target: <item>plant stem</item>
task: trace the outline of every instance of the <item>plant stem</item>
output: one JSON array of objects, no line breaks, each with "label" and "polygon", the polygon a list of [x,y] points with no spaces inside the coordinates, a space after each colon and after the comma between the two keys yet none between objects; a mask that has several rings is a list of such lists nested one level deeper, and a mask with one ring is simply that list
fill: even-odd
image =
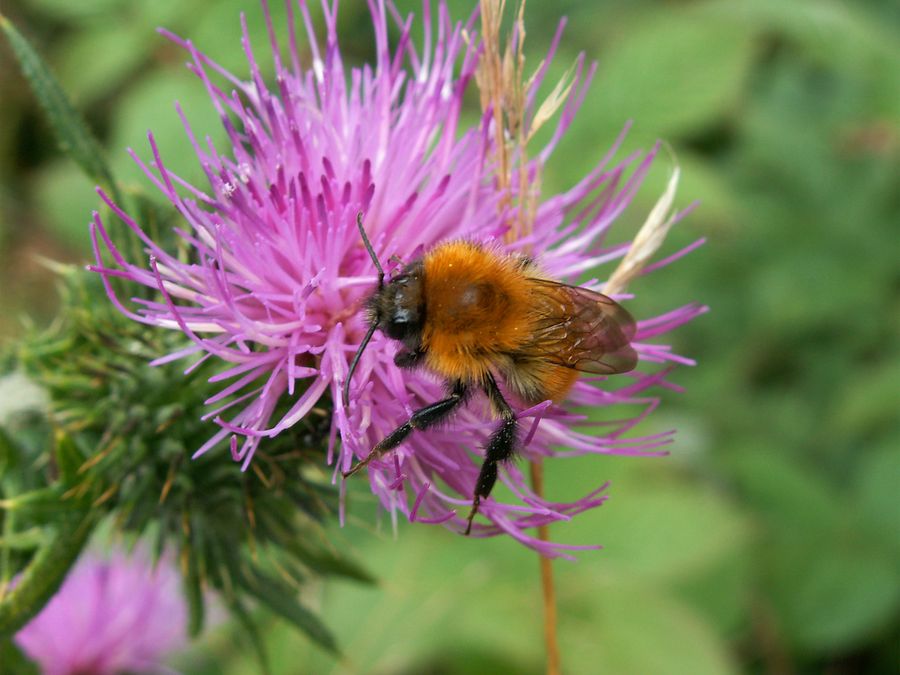
[{"label": "plant stem", "polygon": [[[541,582],[543,594],[545,638],[547,657],[547,675],[561,675],[560,655],[557,637],[557,614],[555,593],[551,558],[540,555]],[[543,469],[541,460],[534,460],[530,462],[531,487],[538,497],[543,497]],[[541,524],[538,528],[538,536],[541,541],[549,541],[549,526]]]},{"label": "plant stem", "polygon": [[58,589],[81,552],[96,523],[96,518],[89,513],[78,519],[62,523],[57,537],[51,542],[42,547],[35,555],[13,589],[0,602],[0,636],[12,635],[25,625],[39,612]]}]

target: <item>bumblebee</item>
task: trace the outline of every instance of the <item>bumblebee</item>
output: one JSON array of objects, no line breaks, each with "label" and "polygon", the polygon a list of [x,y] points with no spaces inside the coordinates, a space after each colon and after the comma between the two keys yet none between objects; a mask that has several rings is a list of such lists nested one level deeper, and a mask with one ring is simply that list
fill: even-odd
[{"label": "bumblebee", "polygon": [[447,397],[419,409],[372,449],[369,455],[342,475],[348,477],[401,444],[413,430],[424,430],[441,422],[478,390],[484,392],[499,423],[487,444],[464,534],[468,535],[481,501],[489,496],[497,479],[498,465],[514,457],[518,442],[517,415],[498,386],[499,377],[508,393],[529,406],[548,400],[558,402],[565,397],[581,372],[607,375],[628,372],[636,366],[638,356],[630,343],[635,333],[635,321],[626,309],[603,294],[544,278],[532,258],[505,254],[476,242],[460,240],[438,244],[385,283],[385,275],[363,227],[361,212],[356,221],[364,244],[378,272],[378,285],[364,305],[370,327],[353,359],[343,389],[344,405],[348,405],[350,382],[360,357],[376,330],[403,345],[393,360],[400,369],[424,368],[446,380]]}]

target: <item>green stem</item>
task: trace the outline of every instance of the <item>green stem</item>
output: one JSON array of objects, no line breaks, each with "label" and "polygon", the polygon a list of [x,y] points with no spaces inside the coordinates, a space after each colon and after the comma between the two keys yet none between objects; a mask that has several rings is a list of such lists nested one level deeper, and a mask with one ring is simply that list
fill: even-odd
[{"label": "green stem", "polygon": [[[13,574],[11,562],[11,549],[7,544],[0,548],[0,601],[3,600],[8,590]],[[3,533],[4,539],[12,535],[16,527],[16,517],[15,510],[8,510],[3,515]],[[3,483],[0,493],[4,497],[8,494],[15,494],[16,490],[10,490],[9,487],[16,487],[17,482],[12,478],[7,478]]]},{"label": "green stem", "polygon": [[[10,582],[12,578],[12,567],[10,559],[11,550],[9,546],[4,545],[0,550],[0,602],[4,598]],[[3,534],[5,538],[9,536],[15,531],[15,510],[5,512],[3,520],[4,520]]]},{"label": "green stem", "polygon": [[76,520],[64,523],[55,539],[41,548],[35,555],[13,589],[0,602],[0,636],[13,634],[30,621],[44,606],[58,589],[81,552],[96,524],[97,518],[89,513]]}]

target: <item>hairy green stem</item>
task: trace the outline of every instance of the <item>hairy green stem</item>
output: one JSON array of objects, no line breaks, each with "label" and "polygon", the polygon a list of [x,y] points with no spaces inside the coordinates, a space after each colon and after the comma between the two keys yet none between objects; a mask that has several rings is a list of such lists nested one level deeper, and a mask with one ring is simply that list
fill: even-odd
[{"label": "hairy green stem", "polygon": [[0,636],[12,635],[30,621],[44,606],[58,589],[81,552],[96,524],[97,519],[94,515],[87,513],[63,523],[55,539],[41,548],[35,555],[12,590],[8,592],[0,603]]}]

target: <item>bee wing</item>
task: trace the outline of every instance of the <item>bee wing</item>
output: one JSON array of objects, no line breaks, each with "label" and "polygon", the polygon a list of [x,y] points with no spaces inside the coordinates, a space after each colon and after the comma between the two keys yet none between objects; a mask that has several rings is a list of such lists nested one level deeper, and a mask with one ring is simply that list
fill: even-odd
[{"label": "bee wing", "polygon": [[630,343],[636,333],[636,324],[630,313],[609,297],[591,290],[542,279],[530,279],[534,328],[532,339],[523,347],[522,352],[528,356],[539,357],[552,363],[579,371],[600,374],[611,374],[628,372],[636,366],[638,358]]}]

